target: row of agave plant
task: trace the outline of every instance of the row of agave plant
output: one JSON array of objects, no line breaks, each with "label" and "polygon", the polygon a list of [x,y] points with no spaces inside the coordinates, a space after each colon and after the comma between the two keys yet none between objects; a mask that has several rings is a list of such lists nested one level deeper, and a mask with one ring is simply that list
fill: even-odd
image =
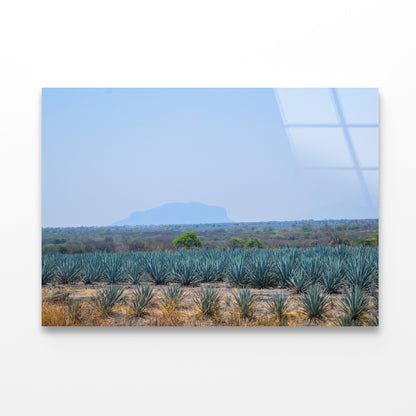
[{"label": "row of agave plant", "polygon": [[[295,301],[301,317],[305,318],[308,324],[313,323],[319,326],[326,321],[338,326],[378,326],[378,306],[377,297],[372,299],[366,292],[356,286],[335,301],[316,284]],[[185,296],[185,290],[180,285],[168,285],[162,290],[158,299],[153,287],[148,285],[138,285],[132,291],[130,296],[124,296],[125,287],[117,285],[108,285],[98,291],[96,296],[92,300],[92,305],[103,318],[109,316],[116,304],[122,303],[128,306],[128,314],[138,317],[145,317],[149,309],[155,303],[170,315],[182,307]],[[205,285],[195,292],[191,299],[194,306],[195,315],[204,318],[221,317],[221,303],[225,294],[220,290],[210,285]],[[284,326],[289,325],[289,310],[290,296],[280,293],[271,296],[266,300],[265,309],[257,322],[261,325],[261,319],[267,318],[272,325]],[[233,290],[231,300],[233,307],[239,318],[256,322],[255,314],[259,297],[256,292],[248,288],[244,288],[240,290]],[[71,311],[80,311],[80,304],[68,304]],[[338,313],[331,313],[335,307]],[[230,297],[228,299],[228,305],[230,305]],[[175,325],[180,324],[177,320]]]},{"label": "row of agave plant", "polygon": [[299,294],[305,293],[312,287],[318,285],[330,295],[355,287],[367,292],[375,292],[378,288],[378,249],[370,247],[339,247],[317,247],[305,249],[291,249],[215,250],[131,253],[102,253],[71,255],[44,255],[42,259],[42,284],[70,284],[81,280],[86,284],[92,284],[96,282],[107,282],[111,284],[126,282],[137,285],[146,282],[158,285],[176,283],[185,286],[224,281],[235,287],[272,288],[276,287],[290,289]]}]

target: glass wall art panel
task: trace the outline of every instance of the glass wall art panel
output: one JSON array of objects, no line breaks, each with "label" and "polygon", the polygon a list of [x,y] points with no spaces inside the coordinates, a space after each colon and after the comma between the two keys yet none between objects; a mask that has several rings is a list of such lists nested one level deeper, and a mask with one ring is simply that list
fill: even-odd
[{"label": "glass wall art panel", "polygon": [[42,96],[42,326],[204,326],[265,326],[269,327],[378,326],[378,172],[379,132],[378,90],[373,88],[225,88],[217,89],[163,88],[99,89],[45,88]]}]

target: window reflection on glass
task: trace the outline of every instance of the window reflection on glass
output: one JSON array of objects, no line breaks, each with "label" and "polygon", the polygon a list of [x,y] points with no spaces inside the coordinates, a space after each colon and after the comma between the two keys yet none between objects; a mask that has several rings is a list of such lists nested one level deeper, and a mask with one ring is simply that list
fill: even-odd
[{"label": "window reflection on glass", "polygon": [[307,127],[293,127],[286,130],[288,130],[294,152],[303,165],[307,167],[353,167],[353,161],[349,152],[348,147],[345,141],[343,132],[341,128]]},{"label": "window reflection on glass", "polygon": [[[285,131],[298,164],[308,172],[304,179],[307,188],[316,195],[323,193],[328,200],[328,191],[335,192],[339,191],[339,198],[332,196],[333,203],[342,203],[343,197],[350,191],[357,194],[357,205],[366,205],[370,208],[369,215],[377,209],[378,201],[378,90],[373,88],[336,89],[332,88],[302,89],[289,89],[275,89],[275,94]],[[342,175],[334,173],[344,171]]]}]

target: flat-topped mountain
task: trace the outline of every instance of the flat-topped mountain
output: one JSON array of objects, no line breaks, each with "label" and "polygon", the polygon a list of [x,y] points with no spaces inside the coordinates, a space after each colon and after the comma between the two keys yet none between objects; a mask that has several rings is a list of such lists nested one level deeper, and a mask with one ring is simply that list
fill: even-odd
[{"label": "flat-topped mountain", "polygon": [[128,217],[122,220],[115,222],[112,226],[157,225],[186,224],[221,223],[227,223],[232,222],[227,215],[226,209],[222,207],[206,205],[198,202],[193,202],[189,203],[168,203],[153,209],[133,213]]}]

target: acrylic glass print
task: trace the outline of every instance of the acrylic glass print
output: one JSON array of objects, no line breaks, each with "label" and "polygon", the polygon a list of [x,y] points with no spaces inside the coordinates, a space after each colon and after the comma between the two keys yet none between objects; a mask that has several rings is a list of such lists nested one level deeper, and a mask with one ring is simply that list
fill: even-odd
[{"label": "acrylic glass print", "polygon": [[42,95],[42,326],[378,326],[378,90],[370,88],[268,89],[48,89]]}]

